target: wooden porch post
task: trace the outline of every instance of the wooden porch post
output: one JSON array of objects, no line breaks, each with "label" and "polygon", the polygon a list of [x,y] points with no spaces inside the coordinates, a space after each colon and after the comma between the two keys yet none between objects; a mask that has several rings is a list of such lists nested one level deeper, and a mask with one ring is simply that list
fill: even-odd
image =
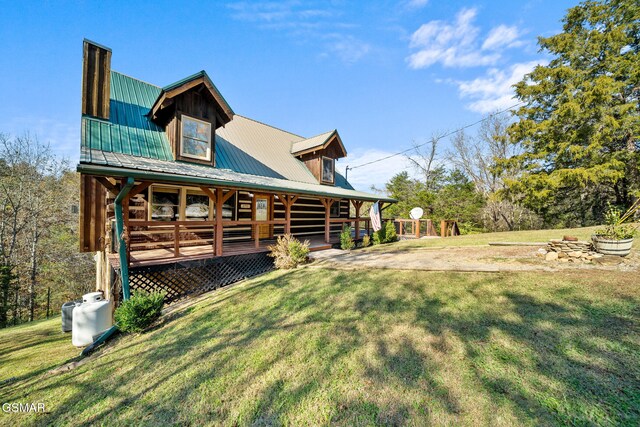
[{"label": "wooden porch post", "polygon": [[[130,263],[131,252],[130,247],[130,241],[129,218],[129,198],[126,196],[122,202],[123,215],[124,233],[125,234],[124,239],[126,243],[126,253],[127,263]],[[127,182],[127,178],[121,178],[121,188],[124,188]]]},{"label": "wooden porch post", "polygon": [[[217,207],[216,199],[216,195],[209,188],[202,186],[200,188],[209,198],[211,200],[214,202],[214,209],[216,205]],[[214,241],[213,245],[214,257],[216,254],[216,249],[217,251],[216,244],[216,240],[215,238],[216,234],[214,234]],[[214,225],[214,233],[218,233],[217,232]]]},{"label": "wooden porch post", "polygon": [[215,221],[215,233],[214,237],[215,241],[215,255],[220,257],[223,253],[223,223],[222,212],[224,203],[235,194],[237,190],[231,190],[225,194],[224,193],[222,188],[216,188],[215,193],[216,198],[215,201],[215,210],[216,214]]},{"label": "wooden porch post", "polygon": [[419,239],[420,237],[420,219],[416,219],[415,221],[414,219],[414,227],[416,227],[414,231],[415,231],[415,237]]},{"label": "wooden porch post", "polygon": [[325,243],[330,243],[330,209],[332,205],[336,200],[335,199],[325,198],[321,198],[320,200],[323,205],[325,208]]},{"label": "wooden porch post", "polygon": [[[290,234],[291,230],[291,205],[288,201],[287,199],[283,199],[282,196],[279,196],[285,208],[285,221],[286,219],[285,227],[284,232],[285,230],[285,234]],[[287,195],[283,197],[287,198]]]},{"label": "wooden porch post", "polygon": [[259,247],[260,226],[257,224],[253,224],[252,232],[253,230],[254,232],[254,244],[256,249],[260,248]]},{"label": "wooden porch post", "polygon": [[355,224],[355,233],[356,239],[360,239],[360,220],[359,222],[360,214],[360,210],[363,203],[363,201],[353,200],[350,201],[354,204],[355,214],[356,219]]},{"label": "wooden porch post", "polygon": [[446,237],[447,233],[446,227],[447,229],[447,224],[445,220],[441,220],[441,236],[442,238]]},{"label": "wooden porch post", "polygon": [[278,194],[278,197],[283,205],[285,209],[285,218],[286,222],[285,227],[285,234],[291,234],[291,208],[298,198],[298,196],[290,195]]},{"label": "wooden porch post", "polygon": [[214,236],[215,246],[215,256],[221,256],[223,251],[223,224],[222,220],[223,192],[222,188],[216,188],[215,191],[216,200],[215,201],[215,232]]}]

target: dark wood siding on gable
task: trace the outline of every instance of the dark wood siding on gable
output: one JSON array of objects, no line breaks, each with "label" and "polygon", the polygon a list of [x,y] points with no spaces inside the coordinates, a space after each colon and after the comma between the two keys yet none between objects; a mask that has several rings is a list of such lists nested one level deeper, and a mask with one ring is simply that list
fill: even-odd
[{"label": "dark wood siding on gable", "polygon": [[81,102],[82,114],[88,115],[108,120],[110,113],[110,73],[111,51],[86,40],[83,42],[83,67],[82,98]]},{"label": "dark wood siding on gable", "polygon": [[334,141],[326,149],[322,149],[309,153],[298,156],[299,159],[304,162],[306,166],[317,180],[320,183],[324,185],[335,185],[332,183],[322,181],[322,157],[326,157],[334,159],[334,160],[343,157],[338,143]]},{"label": "dark wood siding on gable", "polygon": [[302,160],[306,166],[311,172],[316,179],[320,182],[321,178],[321,173],[322,169],[321,164],[321,157],[318,157],[317,154],[310,154],[312,153],[302,156]]},{"label": "dark wood siding on gable", "polygon": [[[215,131],[216,127],[215,108],[213,101],[208,94],[198,92],[197,88],[178,95],[174,100],[173,108],[174,114],[166,126],[166,131],[175,159],[183,161],[208,165],[215,166]],[[181,128],[182,127],[181,118],[183,114],[197,119],[211,123],[211,161],[207,161],[184,157],[180,156]]]},{"label": "dark wood siding on gable", "polygon": [[104,236],[106,228],[106,190],[93,176],[81,175],[80,200],[80,252],[94,252],[104,250]]}]

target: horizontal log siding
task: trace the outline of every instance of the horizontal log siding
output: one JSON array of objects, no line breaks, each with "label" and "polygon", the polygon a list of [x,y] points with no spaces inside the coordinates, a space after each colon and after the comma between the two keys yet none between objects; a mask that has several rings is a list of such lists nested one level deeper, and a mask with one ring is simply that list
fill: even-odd
[{"label": "horizontal log siding", "polygon": [[[132,203],[130,214],[131,250],[169,248],[173,247],[173,238],[174,228],[169,221],[167,225],[149,226],[136,226],[134,221],[146,218],[149,207],[147,192],[137,197],[138,203]],[[291,231],[294,236],[301,237],[324,234],[324,208],[319,199],[301,197],[293,204],[291,212]],[[214,233],[214,226],[200,225],[194,220],[192,225],[180,228],[180,246],[183,247],[213,244]],[[242,205],[253,206],[253,200],[248,191],[238,191],[235,202],[231,203],[233,199],[228,202],[234,209],[233,218],[225,218],[225,220],[251,221],[253,216],[252,208],[243,208]],[[223,243],[251,241],[253,237],[251,225],[224,225]],[[285,210],[283,204],[276,198],[273,205],[273,212],[272,216],[274,220],[285,220]],[[335,203],[340,203],[340,216],[331,218],[349,218],[349,200],[343,200]],[[276,224],[273,228],[274,236],[284,234],[284,225]],[[340,233],[343,224],[331,224],[331,233]],[[133,211],[137,208],[138,212]]]},{"label": "horizontal log siding", "polygon": [[[294,236],[303,236],[313,234],[324,234],[325,211],[319,199],[307,198],[300,197],[292,207],[291,212],[291,231]],[[347,200],[343,200],[335,203],[341,203],[340,212],[340,218],[347,218],[349,214],[349,205]],[[332,233],[341,231],[341,224],[332,224],[330,229]],[[275,215],[281,215],[284,219],[284,208],[280,206],[281,212],[278,212],[278,207],[276,206]]]}]

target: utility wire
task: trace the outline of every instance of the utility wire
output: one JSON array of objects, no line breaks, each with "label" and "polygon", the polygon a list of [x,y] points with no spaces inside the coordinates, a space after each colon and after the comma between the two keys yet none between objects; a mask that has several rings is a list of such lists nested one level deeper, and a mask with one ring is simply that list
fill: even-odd
[{"label": "utility wire", "polygon": [[348,166],[346,167],[347,171],[355,169],[362,167],[398,156],[414,150],[431,142],[436,142],[443,138],[450,136],[458,132],[476,125],[490,119],[490,118],[506,112],[510,111],[516,107],[525,103],[525,101],[521,101],[509,107],[491,114],[475,122],[468,124],[438,137],[434,141],[432,140],[416,145],[411,148],[371,161],[358,165],[352,167]]}]

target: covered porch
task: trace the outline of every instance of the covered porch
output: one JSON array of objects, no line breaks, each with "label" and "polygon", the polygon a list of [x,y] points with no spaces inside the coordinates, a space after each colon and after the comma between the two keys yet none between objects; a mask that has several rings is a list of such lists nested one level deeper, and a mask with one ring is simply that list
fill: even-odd
[{"label": "covered porch", "polygon": [[[129,263],[131,267],[139,267],[143,266],[165,264],[184,261],[201,260],[216,257],[212,245],[197,245],[193,246],[183,246],[178,248],[177,253],[175,248],[170,247],[157,249],[135,250],[129,252]],[[260,240],[257,248],[254,241],[234,242],[229,242],[223,243],[223,256],[231,256],[256,253],[269,252],[268,246],[275,244],[276,238]],[[331,233],[329,242],[325,241],[324,235],[312,235],[303,240],[308,240],[310,244],[310,251],[318,251],[328,249],[339,242],[339,233]],[[110,264],[115,268],[119,270],[120,266],[117,252],[108,254]]]},{"label": "covered porch", "polygon": [[[153,181],[118,180],[102,176],[84,176],[83,181],[83,198],[92,197],[101,190],[105,192],[106,221],[82,221],[84,225],[103,224],[107,227],[104,244],[106,258],[113,269],[119,270],[125,261],[129,267],[136,267],[238,255],[268,252],[268,247],[274,244],[278,236],[290,233],[301,241],[308,240],[312,251],[327,249],[338,243],[341,230],[346,226],[352,227],[356,241],[370,232],[370,219],[360,215],[364,201],[351,198],[328,197],[238,188],[201,186]],[[86,230],[85,236],[99,236],[99,231]],[[101,211],[97,205],[95,215]],[[200,211],[193,213],[196,206]]]}]

